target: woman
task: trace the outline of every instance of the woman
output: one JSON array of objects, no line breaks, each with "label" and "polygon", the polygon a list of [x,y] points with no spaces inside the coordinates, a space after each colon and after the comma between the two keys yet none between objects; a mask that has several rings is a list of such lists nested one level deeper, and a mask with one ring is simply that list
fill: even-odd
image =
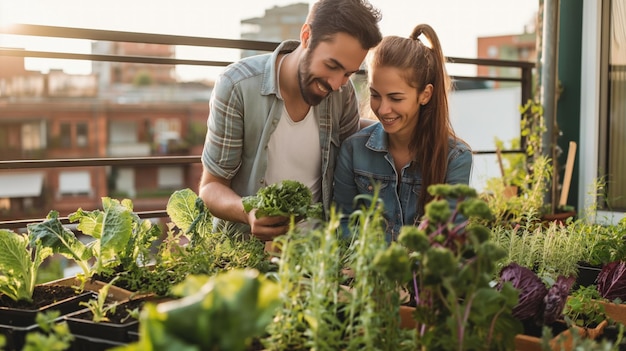
[{"label": "woman", "polygon": [[[384,216],[386,220],[386,238],[388,242],[396,239],[402,225],[417,224],[424,212],[424,207],[432,198],[426,190],[429,185],[441,183],[455,184],[459,183],[468,184],[472,165],[472,154],[469,146],[455,135],[450,122],[448,106],[448,92],[451,86],[451,81],[445,69],[445,61],[437,34],[428,24],[417,25],[408,39],[389,35],[372,51],[369,61],[370,107],[380,122],[363,129],[349,138],[342,144],[335,174],[334,200],[339,210],[347,215],[361,206],[353,201],[356,195],[363,194],[373,194],[376,184],[380,185],[379,198],[384,202]],[[422,35],[432,46],[427,46],[421,40]]]}]

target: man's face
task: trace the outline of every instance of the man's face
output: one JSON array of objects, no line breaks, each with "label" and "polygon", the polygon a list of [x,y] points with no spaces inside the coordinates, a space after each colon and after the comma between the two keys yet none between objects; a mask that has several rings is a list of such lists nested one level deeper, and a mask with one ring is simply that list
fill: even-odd
[{"label": "man's face", "polygon": [[345,33],[337,33],[332,39],[325,41],[321,41],[314,50],[307,48],[303,58],[298,67],[298,78],[301,93],[306,103],[310,105],[317,105],[333,91],[346,84],[349,78],[354,72],[358,71],[368,51],[363,49],[357,39]]}]

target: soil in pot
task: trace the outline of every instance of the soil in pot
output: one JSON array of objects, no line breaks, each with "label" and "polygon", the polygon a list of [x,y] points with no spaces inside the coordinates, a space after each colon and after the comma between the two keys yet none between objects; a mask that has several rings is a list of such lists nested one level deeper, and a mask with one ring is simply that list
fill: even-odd
[{"label": "soil in pot", "polygon": [[33,302],[23,301],[15,301],[5,295],[0,295],[0,324],[25,327],[34,324],[37,313],[52,310],[58,310],[63,315],[76,311],[83,308],[78,304],[82,301],[86,301],[93,297],[94,293],[90,291],[86,291],[78,294],[72,287],[52,285],[37,285],[34,289],[32,298]]},{"label": "soil in pot", "polygon": [[622,341],[617,345],[615,345],[616,342],[618,338],[619,331],[619,327],[615,324],[612,324],[605,327],[604,332],[600,339],[601,340],[606,340],[611,342],[618,351],[626,351],[626,339],[622,339]]},{"label": "soil in pot", "polygon": [[109,321],[93,322],[93,314],[90,310],[86,309],[69,314],[65,318],[72,333],[77,336],[83,336],[89,338],[95,338],[104,339],[117,342],[126,342],[130,341],[128,334],[129,331],[138,331],[138,320],[129,315],[129,311],[136,309],[140,309],[146,301],[143,299],[136,299],[118,304],[114,312],[109,311],[106,315]]}]

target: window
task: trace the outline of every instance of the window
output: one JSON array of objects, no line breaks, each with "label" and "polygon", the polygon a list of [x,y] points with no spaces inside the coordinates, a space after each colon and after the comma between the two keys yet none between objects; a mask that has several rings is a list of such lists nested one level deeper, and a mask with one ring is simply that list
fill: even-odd
[{"label": "window", "polygon": [[71,141],[71,125],[68,123],[62,123],[60,126],[60,136],[59,134],[60,142],[60,146],[63,148],[70,148],[72,144]]},{"label": "window", "polygon": [[184,172],[182,167],[178,166],[164,166],[158,168],[158,185],[159,189],[178,189],[183,187],[184,183]]},{"label": "window", "polygon": [[76,126],[76,145],[79,147],[87,147],[88,145],[88,127],[86,123],[78,123]]},{"label": "window", "polygon": [[89,195],[92,193],[91,184],[91,177],[89,171],[67,171],[59,173],[59,194],[62,196],[85,195]]},{"label": "window", "polygon": [[42,124],[39,122],[34,122],[30,123],[26,123],[22,125],[22,130],[21,134],[22,140],[22,149],[26,151],[37,150],[45,148],[45,138],[42,137]]},{"label": "window", "polygon": [[7,211],[11,209],[11,202],[9,198],[0,198],[0,211],[4,210],[8,210]]}]

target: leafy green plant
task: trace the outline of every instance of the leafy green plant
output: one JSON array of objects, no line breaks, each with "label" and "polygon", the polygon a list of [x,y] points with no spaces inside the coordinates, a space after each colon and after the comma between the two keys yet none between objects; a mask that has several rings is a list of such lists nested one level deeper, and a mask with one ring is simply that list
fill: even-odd
[{"label": "leafy green plant", "polygon": [[[489,240],[490,229],[470,221],[477,218],[487,220],[491,214],[486,203],[478,198],[474,189],[464,185],[433,185],[427,189],[435,197],[426,207],[426,214],[418,227],[404,227],[398,240],[410,253],[411,266],[414,276],[414,297],[416,305],[414,316],[417,322],[418,343],[422,349],[461,350],[474,350],[481,349],[500,350],[511,349],[515,335],[521,331],[521,323],[512,316],[512,308],[517,304],[517,290],[507,283],[498,290],[491,285],[497,267],[496,263],[505,256],[505,252]],[[457,206],[451,211],[449,202],[453,198]],[[459,221],[457,216],[462,216],[463,220]]]},{"label": "leafy green plant", "polygon": [[[347,252],[347,260],[346,265],[352,274],[352,282],[350,286],[348,303],[345,312],[347,321],[346,332],[348,350],[372,349],[385,350],[399,350],[403,339],[413,340],[402,335],[399,326],[400,291],[402,284],[407,280],[395,279],[399,276],[409,279],[408,258],[402,266],[403,261],[395,259],[394,243],[389,249],[384,234],[383,203],[378,197],[378,190],[377,186],[372,197],[365,195],[359,196],[354,200],[359,202],[359,197],[369,198],[360,203],[368,204],[350,214],[350,221],[353,234]],[[409,350],[416,345],[408,344]],[[398,272],[391,272],[397,268]]]},{"label": "leafy green plant", "polygon": [[587,328],[588,327],[594,326],[607,319],[606,312],[603,305],[599,302],[602,298],[595,285],[591,285],[587,286],[582,286],[570,293],[564,308],[563,314],[569,317],[576,325]]},{"label": "leafy green plant", "polygon": [[115,313],[118,303],[117,301],[111,302],[107,302],[108,291],[110,287],[119,277],[115,277],[108,283],[98,290],[98,294],[96,299],[91,299],[85,302],[81,301],[79,304],[88,308],[88,309],[92,314],[92,319],[94,323],[106,322],[110,320],[106,315],[110,312]]},{"label": "leafy green plant", "polygon": [[[526,185],[526,178],[528,177],[528,173],[526,163],[526,155],[519,153],[503,153],[502,155],[503,179],[500,180],[504,185],[511,186],[521,187]],[[496,137],[494,141],[497,149],[502,150],[508,149],[503,141]],[[511,139],[510,146],[511,149],[518,149],[521,147],[519,138]],[[493,179],[497,182],[497,177]]]},{"label": "leafy green plant", "polygon": [[54,310],[43,313],[38,313],[36,316],[36,322],[40,329],[40,331],[26,333],[25,344],[21,351],[62,351],[70,348],[74,339],[74,337],[65,321],[59,322],[58,319],[60,315],[60,311]]},{"label": "leafy green plant", "polygon": [[584,258],[586,247],[583,237],[572,232],[570,227],[551,222],[547,227],[528,223],[511,228],[507,226],[499,226],[492,228],[492,240],[497,246],[505,251],[506,255],[498,262],[500,268],[512,262],[531,269],[542,279],[552,285],[558,276],[576,276],[578,271],[578,264]]},{"label": "leafy green plant", "polygon": [[130,344],[122,350],[192,350],[196,349],[209,350],[245,350],[255,337],[259,337],[271,321],[279,301],[277,285],[255,270],[233,270],[212,276],[191,276],[174,288],[175,293],[184,295],[180,299],[161,303],[157,306],[150,302],[146,303],[140,315],[140,339],[138,343]]},{"label": "leafy green plant", "polygon": [[353,212],[348,230],[355,235],[349,240],[337,238],[337,232],[341,224],[341,218],[333,207],[329,213],[330,218],[323,226],[310,230],[297,227],[292,223],[291,231],[273,241],[281,255],[277,260],[278,270],[274,275],[279,287],[282,303],[277,312],[273,323],[268,326],[268,336],[263,342],[268,350],[357,350],[366,349],[389,350],[410,350],[415,348],[411,331],[399,329],[400,284],[390,276],[386,270],[389,266],[384,253],[387,246],[382,230],[382,203],[377,198],[377,189],[372,201],[368,195],[369,205]]},{"label": "leafy green plant", "polygon": [[572,233],[581,236],[581,240],[585,243],[584,255],[582,260],[592,265],[599,266],[613,262],[626,260],[626,218],[622,218],[617,224],[603,224],[591,223],[581,220],[574,221],[570,226]]},{"label": "leafy green plant", "polygon": [[44,260],[52,254],[52,249],[43,247],[37,239],[29,246],[29,237],[25,234],[19,234],[9,230],[4,229],[0,229],[0,264],[0,292],[4,294],[15,301],[31,301],[36,283],[37,273],[38,269]]},{"label": "leafy green plant", "polygon": [[297,218],[322,218],[322,210],[321,203],[312,204],[312,194],[309,188],[300,182],[292,180],[284,180],[284,181],[266,186],[260,189],[256,195],[243,197],[242,202],[246,212],[257,209],[256,214],[257,218],[265,216],[284,216],[289,217],[293,215]]},{"label": "leafy green plant", "polygon": [[551,171],[549,159],[542,155],[537,155],[531,167],[532,171],[527,173],[519,186],[519,193],[515,196],[506,196],[505,185],[500,178],[493,178],[488,180],[485,189],[481,197],[488,204],[493,216],[489,221],[484,223],[490,227],[506,227],[510,228],[514,227],[518,224],[524,226],[529,223],[537,222],[541,215],[544,204],[545,193],[547,188],[547,182],[550,178]]},{"label": "leafy green plant", "polygon": [[[222,271],[239,268],[253,268],[265,273],[273,268],[264,249],[264,244],[257,239],[242,240],[242,233],[232,233],[213,229],[212,222],[212,216],[196,193],[189,189],[183,189],[172,194],[167,206],[167,213],[173,221],[165,243],[159,253],[160,261],[165,265],[177,271],[192,274],[206,274],[211,275]],[[181,246],[179,242],[185,238],[188,244]]]},{"label": "leafy green plant", "polygon": [[521,135],[525,140],[526,154],[530,157],[538,156],[542,154],[542,139],[543,135],[547,130],[544,119],[543,112],[543,107],[539,101],[529,99],[524,105],[519,108],[522,115],[521,126]]},{"label": "leafy green plant", "polygon": [[94,274],[109,275],[113,273],[115,267],[120,267],[124,270],[131,270],[139,266],[143,262],[150,260],[150,249],[152,242],[160,236],[160,230],[157,226],[153,226],[149,220],[142,220],[133,211],[132,201],[126,199],[121,201],[103,196],[102,201],[103,208],[91,211],[78,210],[69,216],[70,222],[78,222],[77,228],[82,234],[90,236],[93,240],[86,244],[80,241],[73,232],[64,226],[59,219],[57,211],[50,211],[44,223],[28,224],[28,230],[31,236],[31,241],[40,240],[44,246],[52,249],[54,253],[60,254],[76,263],[82,269],[82,276],[85,280]]},{"label": "leafy green plant", "polygon": [[281,254],[274,259],[278,266],[277,272],[272,274],[278,285],[281,303],[276,312],[274,320],[268,327],[268,336],[263,340],[269,350],[292,350],[309,348],[320,349],[341,349],[344,344],[341,336],[343,328],[339,319],[341,304],[339,293],[341,247],[335,232],[339,221],[334,211],[329,221],[322,229],[305,232],[298,230],[293,223],[290,231],[285,235],[274,239],[274,245]]}]

